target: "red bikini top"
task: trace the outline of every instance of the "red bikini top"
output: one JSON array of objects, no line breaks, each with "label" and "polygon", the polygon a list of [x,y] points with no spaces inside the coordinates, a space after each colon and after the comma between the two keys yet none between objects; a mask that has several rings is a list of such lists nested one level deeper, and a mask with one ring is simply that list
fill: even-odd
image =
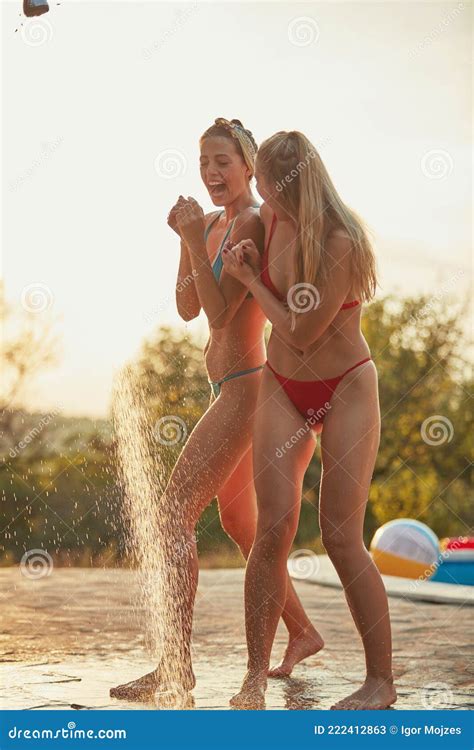
[{"label": "red bikini top", "polygon": [[[267,242],[265,246],[262,262],[262,268],[260,277],[262,282],[272,293],[276,298],[283,302],[286,302],[286,298],[276,289],[270,277],[268,259],[268,253],[270,244],[277,222],[276,214],[273,214],[272,222]],[[342,305],[340,309],[342,310],[354,307],[360,304],[359,300],[353,300]]]}]

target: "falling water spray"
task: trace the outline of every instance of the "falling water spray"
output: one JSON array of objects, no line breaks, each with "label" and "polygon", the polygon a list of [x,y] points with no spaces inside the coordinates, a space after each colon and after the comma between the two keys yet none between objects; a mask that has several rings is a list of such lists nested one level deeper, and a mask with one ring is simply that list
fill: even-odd
[{"label": "falling water spray", "polygon": [[180,708],[187,690],[183,686],[189,687],[189,672],[184,666],[187,649],[183,647],[183,630],[190,625],[183,618],[188,586],[188,558],[194,551],[179,534],[184,525],[180,516],[180,509],[165,493],[166,472],[152,426],[147,416],[147,395],[136,369],[129,364],[119,375],[115,384],[113,398],[113,417],[116,436],[117,454],[122,490],[122,512],[126,536],[126,550],[138,571],[140,596],[137,605],[145,611],[147,643],[150,655],[156,662],[159,679],[158,693],[168,696],[170,703]]}]

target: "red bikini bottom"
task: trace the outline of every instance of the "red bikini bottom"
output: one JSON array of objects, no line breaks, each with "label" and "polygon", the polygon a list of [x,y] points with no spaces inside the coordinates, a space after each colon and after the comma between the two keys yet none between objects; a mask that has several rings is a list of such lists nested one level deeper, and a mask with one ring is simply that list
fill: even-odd
[{"label": "red bikini bottom", "polygon": [[325,415],[329,411],[331,398],[338,385],[349,372],[370,361],[372,357],[367,357],[351,367],[339,376],[325,380],[301,381],[287,378],[277,373],[267,360],[266,364],[280,384],[290,400],[299,412],[308,422],[313,429],[317,429],[323,422]]}]

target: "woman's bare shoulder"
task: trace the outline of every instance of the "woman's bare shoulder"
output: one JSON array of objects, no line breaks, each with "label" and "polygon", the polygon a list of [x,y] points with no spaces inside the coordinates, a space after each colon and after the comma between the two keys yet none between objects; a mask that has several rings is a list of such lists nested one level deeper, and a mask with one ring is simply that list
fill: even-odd
[{"label": "woman's bare shoulder", "polygon": [[239,213],[235,221],[235,229],[239,229],[245,226],[255,228],[257,228],[262,225],[259,207],[251,206],[239,212]]},{"label": "woman's bare shoulder", "polygon": [[206,224],[218,217],[217,216],[222,212],[219,210],[215,210],[205,214],[204,217]]},{"label": "woman's bare shoulder", "polygon": [[250,207],[239,213],[235,222],[231,236],[231,239],[236,242],[246,239],[252,239],[258,247],[263,247],[264,237],[265,232],[263,223],[261,219],[259,209],[254,207]]}]

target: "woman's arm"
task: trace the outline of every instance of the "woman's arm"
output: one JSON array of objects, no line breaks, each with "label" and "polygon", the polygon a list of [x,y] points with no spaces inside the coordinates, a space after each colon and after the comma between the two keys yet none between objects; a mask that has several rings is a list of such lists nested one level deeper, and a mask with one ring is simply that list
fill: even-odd
[{"label": "woman's arm", "polygon": [[[326,249],[329,259],[328,279],[325,285],[318,288],[310,284],[295,285],[288,292],[286,304],[277,299],[261,281],[259,264],[255,249],[244,242],[236,248],[232,259],[226,260],[226,266],[229,273],[235,276],[248,286],[256,300],[278,334],[294,347],[303,351],[308,349],[327,329],[338,313],[348,293],[350,286],[351,241],[340,236],[327,240]],[[292,318],[292,311],[296,312],[296,327],[291,330]]]},{"label": "woman's arm", "polygon": [[[203,236],[202,228],[199,228],[201,209],[195,201],[189,201],[188,209],[184,209],[183,217],[180,223],[180,230],[187,240],[197,294],[201,305],[207,315],[210,325],[215,328],[222,328],[230,322],[242,303],[247,293],[247,288],[237,279],[223,272],[220,285],[216,279],[212,270]],[[230,239],[234,243],[240,242],[244,237],[250,236],[256,245],[261,246],[263,242],[264,231],[258,213],[250,207],[239,214],[234,224]]]},{"label": "woman's arm", "polygon": [[180,242],[181,250],[180,261],[178,271],[176,287],[176,301],[178,313],[183,320],[189,321],[197,317],[200,313],[201,307],[195,283],[194,273],[188,249],[182,238]]},{"label": "woman's arm", "polygon": [[[220,292],[220,299],[217,306],[213,310],[214,316],[212,325],[216,328],[222,328],[231,321],[248,293],[247,287],[226,272],[224,267],[219,284],[215,284]],[[264,228],[257,213],[251,208],[238,215],[229,239],[231,244],[238,244],[242,239],[250,234],[257,248],[262,248],[264,239]]]},{"label": "woman's arm", "polygon": [[180,195],[177,201],[171,209],[168,215],[167,222],[171,229],[177,234],[180,239],[180,260],[175,291],[176,302],[179,316],[186,321],[196,318],[199,314],[201,307],[194,283],[193,271],[188,249],[180,234],[177,218],[178,212],[180,208],[185,202],[184,197]]}]

